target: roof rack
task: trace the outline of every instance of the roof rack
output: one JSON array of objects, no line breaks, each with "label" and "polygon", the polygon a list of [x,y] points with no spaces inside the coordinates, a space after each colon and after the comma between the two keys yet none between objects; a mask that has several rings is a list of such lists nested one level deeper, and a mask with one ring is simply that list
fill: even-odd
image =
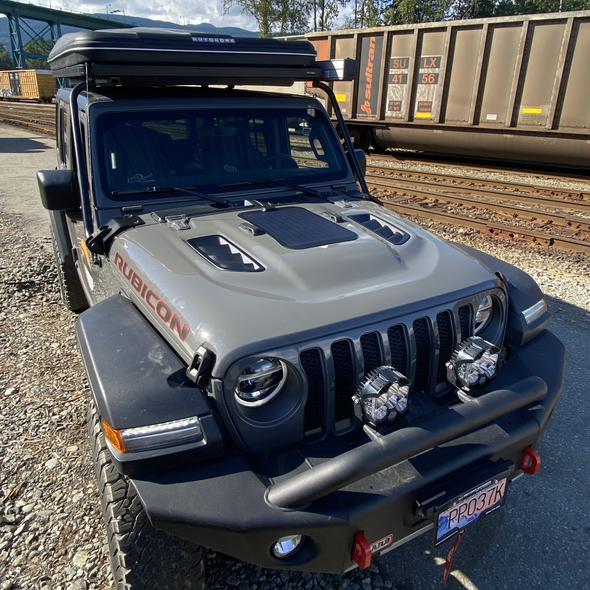
[{"label": "roof rack", "polygon": [[88,80],[98,85],[149,86],[189,85],[236,85],[240,84],[289,86],[296,81],[313,81],[352,80],[356,73],[356,61],[348,59],[316,62],[316,52],[311,42],[235,37],[224,35],[206,35],[196,32],[139,27],[70,33],[60,38],[50,53],[48,60],[54,77],[69,78],[71,83]]}]

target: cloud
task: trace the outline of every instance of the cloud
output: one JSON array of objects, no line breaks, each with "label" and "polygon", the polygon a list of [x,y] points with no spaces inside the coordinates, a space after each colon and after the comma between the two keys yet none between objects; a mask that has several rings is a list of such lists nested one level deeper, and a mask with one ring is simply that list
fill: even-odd
[{"label": "cloud", "polygon": [[133,16],[163,20],[180,24],[195,24],[208,23],[218,26],[240,27],[249,30],[258,30],[257,24],[253,17],[241,14],[240,8],[235,6],[231,8],[228,14],[224,14],[222,0],[205,1],[201,2],[192,0],[177,0],[173,2],[162,0],[152,0],[148,3],[143,0],[112,0],[108,2],[104,0],[84,0],[79,2],[75,0],[34,0],[33,4],[76,12],[80,12],[90,14],[111,12],[116,10],[125,11],[126,16]]}]

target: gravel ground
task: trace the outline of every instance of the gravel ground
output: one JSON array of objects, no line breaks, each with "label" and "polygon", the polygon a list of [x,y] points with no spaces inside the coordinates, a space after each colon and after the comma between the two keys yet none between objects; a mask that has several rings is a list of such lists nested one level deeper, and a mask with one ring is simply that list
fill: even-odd
[{"label": "gravel ground", "polygon": [[[87,439],[85,420],[89,394],[73,331],[76,317],[60,304],[49,239],[41,237],[33,248],[22,216],[0,212],[0,416],[4,422],[0,434],[0,590],[23,588],[53,590],[105,589],[112,588],[104,532]],[[584,256],[498,243],[470,231],[431,223],[429,228],[446,238],[467,243],[518,265],[534,276],[552,300],[552,309],[558,316],[568,304],[586,311],[582,321],[590,328],[590,260]],[[264,570],[212,552],[207,552],[207,588],[237,588],[241,590],[267,590],[275,588],[373,590],[395,587],[396,571],[393,561],[378,558],[370,570],[337,576]]]}]

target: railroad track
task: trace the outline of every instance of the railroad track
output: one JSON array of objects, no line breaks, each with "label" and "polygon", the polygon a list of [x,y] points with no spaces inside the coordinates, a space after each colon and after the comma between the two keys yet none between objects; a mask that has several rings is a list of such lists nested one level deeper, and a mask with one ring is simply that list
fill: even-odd
[{"label": "railroad track", "polygon": [[[528,174],[509,172],[512,177],[522,174],[523,182],[510,182],[494,178],[500,171],[472,165],[452,165],[436,162],[432,172],[387,167],[395,156],[383,155],[370,155],[372,165],[367,166],[367,184],[374,194],[381,199],[386,207],[403,215],[429,220],[470,229],[492,237],[562,250],[590,254],[590,180],[585,190],[546,186],[546,181],[562,179],[554,174]],[[55,106],[17,102],[0,101],[0,121],[26,127],[44,133],[55,133]],[[488,178],[470,176],[475,170]],[[573,175],[569,177],[589,181],[582,177]]]},{"label": "railroad track", "polygon": [[55,105],[47,104],[48,105],[13,101],[8,101],[2,100],[0,103],[0,122],[6,123],[28,128],[43,133],[55,133],[56,128],[55,123]]},{"label": "railroad track", "polygon": [[510,182],[489,178],[476,178],[449,172],[447,167],[438,172],[428,172],[369,165],[366,177],[367,183],[373,194],[379,197],[386,207],[402,214],[476,230],[486,235],[562,250],[590,254],[590,183],[586,190],[557,188],[539,184]]}]

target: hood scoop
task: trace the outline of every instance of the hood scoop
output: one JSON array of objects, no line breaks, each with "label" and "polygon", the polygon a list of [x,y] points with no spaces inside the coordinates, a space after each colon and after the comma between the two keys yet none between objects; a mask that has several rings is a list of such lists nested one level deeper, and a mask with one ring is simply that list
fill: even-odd
[{"label": "hood scoop", "polygon": [[244,272],[260,272],[266,269],[261,265],[235,245],[220,235],[210,235],[188,240],[188,244],[212,264],[218,268],[225,270]]},{"label": "hood scoop", "polygon": [[406,242],[410,239],[410,234],[402,230],[391,223],[369,213],[355,213],[346,215],[347,219],[357,223],[367,230],[384,239],[394,245],[400,245]]},{"label": "hood scoop", "polygon": [[350,241],[357,239],[357,234],[337,224],[306,209],[298,207],[284,207],[263,211],[254,211],[242,213],[239,216],[258,228],[273,238],[284,247],[290,249],[306,249],[326,245]]}]

